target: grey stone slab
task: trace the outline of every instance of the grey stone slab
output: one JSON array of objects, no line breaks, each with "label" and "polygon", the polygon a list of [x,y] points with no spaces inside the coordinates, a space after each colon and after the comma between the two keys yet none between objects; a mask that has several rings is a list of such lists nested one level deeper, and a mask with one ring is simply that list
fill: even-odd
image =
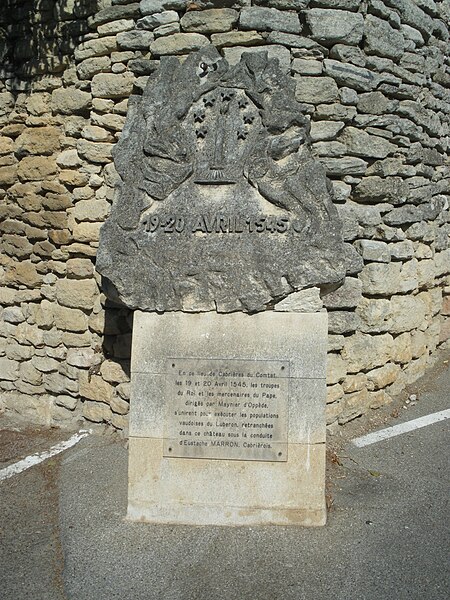
[{"label": "grey stone slab", "polygon": [[[343,241],[341,224],[322,165],[313,157],[310,146],[308,110],[298,99],[328,102],[338,97],[338,88],[333,78],[310,77],[297,83],[286,73],[290,67],[290,50],[279,44],[250,50],[242,47],[224,48],[225,61],[213,46],[208,45],[197,52],[191,53],[181,65],[175,56],[162,57],[160,67],[149,79],[142,96],[132,96],[129,101],[127,119],[119,141],[113,151],[116,169],[121,179],[110,216],[102,227],[96,267],[104,277],[104,290],[109,297],[132,308],[150,311],[221,312],[258,312],[302,288],[340,282],[349,269],[353,271],[356,255],[354,249]],[[183,54],[208,42],[206,37],[196,33],[182,33],[156,39],[150,47],[160,46],[157,54],[173,54],[172,42],[177,46],[176,52]]]}]

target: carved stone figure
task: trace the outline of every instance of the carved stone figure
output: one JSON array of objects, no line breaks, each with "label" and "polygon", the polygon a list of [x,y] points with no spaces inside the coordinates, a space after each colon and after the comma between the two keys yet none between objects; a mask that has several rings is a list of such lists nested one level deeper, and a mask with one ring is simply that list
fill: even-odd
[{"label": "carved stone figure", "polygon": [[160,68],[149,81],[143,95],[130,98],[128,116],[122,136],[114,151],[115,166],[122,180],[110,216],[101,231],[97,268],[104,277],[108,294],[130,307],[148,311],[262,311],[292,292],[308,286],[337,283],[360,267],[358,256],[351,246],[343,242],[340,222],[331,198],[330,185],[320,164],[312,158],[309,148],[309,124],[302,105],[295,100],[295,82],[282,72],[276,59],[269,60],[265,53],[244,53],[239,64],[231,67],[211,46],[191,54],[181,65],[176,57],[162,57]]}]

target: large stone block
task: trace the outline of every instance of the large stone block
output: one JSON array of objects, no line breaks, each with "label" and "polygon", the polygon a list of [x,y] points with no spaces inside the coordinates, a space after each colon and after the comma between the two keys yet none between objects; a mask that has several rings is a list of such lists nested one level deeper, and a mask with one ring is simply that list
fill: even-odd
[{"label": "large stone block", "polygon": [[175,33],[175,34],[158,38],[150,44],[150,52],[156,56],[174,54],[187,54],[209,44],[209,41],[207,37],[201,34],[195,33]]},{"label": "large stone block", "polygon": [[400,30],[393,29],[387,21],[371,15],[366,15],[364,26],[365,50],[368,54],[374,54],[392,59],[396,61],[401,57],[404,51],[404,37]]},{"label": "large stone block", "polygon": [[[268,59],[277,59],[279,63],[281,71],[284,73],[288,73],[290,71],[291,57],[289,50],[281,45],[272,44],[267,46],[259,47],[249,47],[249,48],[240,46],[226,47],[223,49],[224,57],[230,65],[235,65],[239,63],[244,53],[245,54],[255,54],[267,53]],[[230,32],[230,36],[234,34],[234,32]]]},{"label": "large stone block", "polygon": [[[128,519],[155,522],[232,525],[257,523],[319,525],[325,521],[323,474],[323,460],[325,432],[325,363],[327,328],[325,313],[307,315],[267,312],[251,316],[235,313],[230,315],[166,313],[162,315],[136,312],[134,321],[130,437],[129,493]],[[210,364],[215,363],[231,377],[226,383],[224,395],[235,398],[233,405],[245,414],[247,388],[267,396],[266,409],[254,407],[253,412],[269,411],[265,419],[280,418],[283,410],[288,415],[287,436],[287,460],[274,462],[273,458],[250,458],[245,449],[252,447],[243,428],[234,442],[242,447],[240,458],[232,460],[228,451],[213,458],[193,458],[194,454],[168,456],[167,443],[170,410],[175,400],[168,383],[174,378],[168,370],[173,361],[189,362],[193,369],[192,373],[179,373],[183,381],[187,377],[207,381],[219,375],[199,375],[195,369],[202,357]],[[282,383],[270,384],[270,380],[244,374],[237,387],[228,387],[241,369],[264,369],[268,360],[274,369],[276,364],[288,364],[290,391],[283,401]],[[190,415],[199,425],[201,406],[216,393],[186,382],[186,397],[195,396],[196,415]],[[272,403],[279,402],[279,414],[270,416]],[[234,415],[228,413],[218,421],[233,423]],[[255,489],[265,490],[260,495],[255,494]],[[213,426],[220,434],[222,425]],[[145,448],[146,460],[142,461],[142,452]],[[309,454],[302,467],[301,458]],[[225,431],[236,430],[223,425]],[[264,392],[271,387],[271,394]]]},{"label": "large stone block", "polygon": [[301,25],[297,14],[293,12],[284,12],[274,8],[256,7],[244,8],[241,10],[239,22],[241,28],[245,30],[250,30],[269,31],[273,30],[282,31],[295,34],[301,32]]},{"label": "large stone block", "polygon": [[417,261],[413,260],[403,264],[397,263],[371,263],[366,265],[360,275],[363,287],[363,293],[374,295],[385,295],[389,296],[397,293],[408,292],[416,289],[418,285],[417,266]]},{"label": "large stone block", "polygon": [[296,87],[296,99],[301,102],[317,104],[335,101],[338,97],[338,88],[336,83],[332,78],[326,77],[296,77],[297,84]]},{"label": "large stone block", "polygon": [[342,357],[346,364],[349,373],[357,373],[360,371],[367,371],[379,366],[382,366],[390,360],[393,343],[393,337],[388,333],[380,335],[375,335],[365,334],[357,332],[355,335],[347,338],[342,351]]},{"label": "large stone block", "polygon": [[[125,183],[120,186],[120,195],[102,229],[97,264],[98,270],[113,283],[120,297],[128,306],[148,310],[183,310],[187,312],[232,311],[254,312],[297,291],[326,283],[336,283],[361,269],[362,261],[353,247],[343,242],[340,223],[322,167],[314,158],[307,143],[308,118],[303,114],[305,108],[295,97],[294,83],[266,50],[254,49],[251,54],[244,51],[238,65],[228,65],[211,45],[203,50],[189,55],[181,65],[175,57],[164,59],[142,97],[133,97],[124,132],[114,150],[115,167]],[[261,94],[261,86],[270,72],[272,94]],[[77,146],[79,154],[87,156],[82,147],[89,142],[80,140]],[[338,93],[335,81],[328,79],[333,95]],[[290,59],[289,49],[279,45],[278,49]],[[177,87],[170,84],[174,77],[181,82]],[[219,170],[213,156],[219,156],[221,166]],[[242,49],[224,48],[226,53]],[[167,217],[170,225],[163,230]],[[161,104],[161,93],[167,101]]]},{"label": "large stone block", "polygon": [[154,36],[151,32],[143,30],[135,30],[119,33],[116,37],[119,48],[126,50],[143,50],[148,51],[151,45],[154,40]]},{"label": "large stone block", "polygon": [[313,39],[327,46],[340,43],[352,45],[356,45],[361,41],[364,30],[364,20],[362,14],[330,9],[312,8],[305,13],[307,22],[310,29]]},{"label": "large stone block", "polygon": [[113,74],[107,73],[100,73],[95,75],[92,80],[91,90],[94,97],[117,99],[117,98],[128,97],[131,93],[134,81],[134,75],[130,73]]},{"label": "large stone block", "polygon": [[19,178],[23,181],[39,181],[56,175],[57,169],[56,161],[52,157],[27,156],[20,161],[17,171]]},{"label": "large stone block", "polygon": [[15,151],[18,156],[35,155],[50,155],[59,150],[60,146],[60,133],[57,128],[48,126],[49,127],[40,127],[25,129],[16,140]]},{"label": "large stone block", "polygon": [[91,94],[74,88],[60,88],[52,91],[51,106],[53,112],[60,113],[65,115],[80,114],[86,113],[90,109],[91,103]]},{"label": "large stone block", "polygon": [[324,68],[325,74],[333,78],[341,86],[345,86],[363,92],[367,92],[373,89],[380,81],[380,77],[374,72],[368,69],[345,62],[345,63],[336,60],[328,59],[324,59]]},{"label": "large stone block", "polygon": [[391,143],[383,137],[371,135],[364,131],[353,127],[346,127],[338,138],[340,142],[344,143],[346,145],[348,154],[359,156],[365,158],[384,158],[390,154],[397,150],[397,146]]},{"label": "large stone block", "polygon": [[20,363],[15,360],[10,359],[5,357],[0,357],[0,369],[1,379],[8,381],[14,381],[18,379],[19,375],[19,367]]},{"label": "large stone block", "polygon": [[96,282],[92,279],[81,280],[73,279],[59,279],[56,283],[56,297],[59,304],[66,307],[79,308],[88,310],[92,310],[95,300],[98,295],[98,288]]},{"label": "large stone block", "polygon": [[180,23],[183,31],[187,32],[208,33],[225,32],[231,30],[238,20],[239,14],[236,10],[224,8],[213,9],[200,11],[191,11],[186,13],[181,19]]}]

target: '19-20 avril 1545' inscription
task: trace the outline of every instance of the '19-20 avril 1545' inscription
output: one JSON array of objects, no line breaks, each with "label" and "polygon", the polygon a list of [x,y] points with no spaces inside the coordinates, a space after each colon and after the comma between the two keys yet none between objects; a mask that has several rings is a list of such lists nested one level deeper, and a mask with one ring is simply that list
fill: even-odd
[{"label": "'19-20 avril 1545' inscription", "polygon": [[220,214],[210,215],[196,215],[188,217],[173,214],[161,215],[154,214],[145,216],[142,223],[146,232],[151,233],[161,232],[166,234],[181,233],[228,233],[263,233],[282,234],[291,230],[296,233],[300,233],[306,225],[298,219],[292,219],[288,216],[259,215],[255,216],[229,215]]}]

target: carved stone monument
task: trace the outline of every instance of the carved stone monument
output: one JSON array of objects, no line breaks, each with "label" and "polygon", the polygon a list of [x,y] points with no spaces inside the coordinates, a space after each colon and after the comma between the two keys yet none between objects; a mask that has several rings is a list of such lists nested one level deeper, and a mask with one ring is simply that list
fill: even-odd
[{"label": "carved stone monument", "polygon": [[336,284],[358,267],[358,256],[342,239],[341,226],[322,166],[311,157],[305,108],[295,100],[295,83],[264,53],[244,53],[239,64],[230,67],[213,46],[189,55],[182,64],[175,58],[162,57],[160,68],[150,79],[142,96],[131,97],[125,129],[114,153],[115,166],[122,180],[111,214],[102,229],[97,264],[109,296],[137,311],[134,318],[130,420],[129,518],[157,522],[205,524],[323,524],[325,520],[324,487],[325,436],[324,408],[327,320],[324,312],[310,315],[274,312],[273,306],[293,292],[314,285]]}]

